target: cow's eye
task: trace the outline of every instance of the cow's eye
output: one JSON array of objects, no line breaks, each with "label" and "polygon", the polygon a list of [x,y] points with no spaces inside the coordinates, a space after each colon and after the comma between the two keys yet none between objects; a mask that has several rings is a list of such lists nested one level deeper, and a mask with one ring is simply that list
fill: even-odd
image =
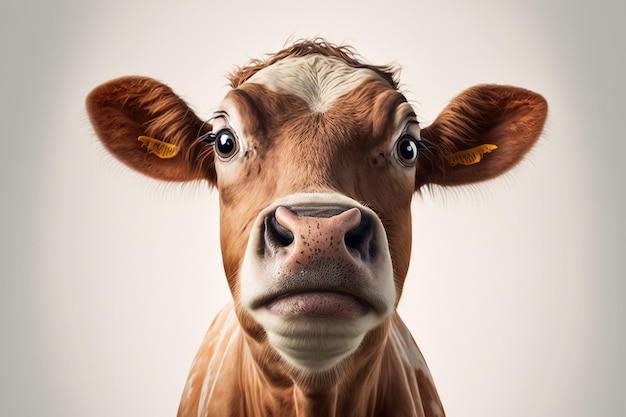
[{"label": "cow's eye", "polygon": [[425,147],[420,141],[416,139],[412,136],[408,134],[404,134],[399,139],[396,144],[396,155],[398,160],[403,166],[407,167],[411,167],[415,166],[419,152],[427,149]]},{"label": "cow's eye", "polygon": [[214,145],[217,155],[224,160],[228,160],[235,156],[239,148],[238,143],[235,136],[233,132],[227,129],[223,129],[215,134],[215,141]]}]

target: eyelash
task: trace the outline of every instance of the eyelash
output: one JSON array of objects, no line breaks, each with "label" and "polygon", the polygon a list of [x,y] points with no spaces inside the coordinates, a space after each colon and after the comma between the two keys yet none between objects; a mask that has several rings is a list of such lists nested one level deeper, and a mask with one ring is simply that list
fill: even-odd
[{"label": "eyelash", "polygon": [[[213,145],[216,139],[216,133],[214,127],[209,131],[198,138],[198,140],[204,143],[209,145]],[[218,119],[224,119],[227,127],[231,127],[228,121],[227,113],[217,112],[214,116],[208,119],[206,123],[211,123],[212,126],[215,126],[212,122]]]}]

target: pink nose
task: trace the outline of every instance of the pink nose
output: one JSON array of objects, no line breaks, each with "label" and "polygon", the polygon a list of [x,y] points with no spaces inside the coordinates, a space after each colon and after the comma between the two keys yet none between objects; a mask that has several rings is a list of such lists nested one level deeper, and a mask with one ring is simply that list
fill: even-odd
[{"label": "pink nose", "polygon": [[359,264],[368,263],[375,255],[372,221],[357,208],[350,208],[339,206],[294,206],[290,207],[278,207],[273,214],[266,218],[264,236],[266,259],[271,258],[280,265],[284,272],[291,271],[292,273],[305,269],[312,264],[319,265],[321,260],[326,263],[330,260],[340,260],[344,264]]}]

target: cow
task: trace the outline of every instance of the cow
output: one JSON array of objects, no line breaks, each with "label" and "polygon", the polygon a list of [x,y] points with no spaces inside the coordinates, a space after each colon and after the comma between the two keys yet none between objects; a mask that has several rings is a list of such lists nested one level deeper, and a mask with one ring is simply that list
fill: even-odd
[{"label": "cow", "polygon": [[396,67],[366,64],[352,48],[317,39],[297,41],[279,52],[236,69],[230,76],[231,88],[209,121],[202,121],[168,86],[148,77],[128,76],[106,82],[89,93],[85,104],[94,129],[106,149],[126,165],[157,180],[175,182],[203,180],[219,191],[221,248],[224,270],[233,299],[215,317],[191,366],[178,411],[178,416],[444,416],[444,411],[425,360],[396,309],[401,296],[411,253],[411,199],[424,187],[450,187],[477,183],[497,177],[515,166],[539,138],[548,113],[544,97],[520,87],[488,84],[474,86],[456,95],[429,126],[422,126],[413,108],[399,90]]}]

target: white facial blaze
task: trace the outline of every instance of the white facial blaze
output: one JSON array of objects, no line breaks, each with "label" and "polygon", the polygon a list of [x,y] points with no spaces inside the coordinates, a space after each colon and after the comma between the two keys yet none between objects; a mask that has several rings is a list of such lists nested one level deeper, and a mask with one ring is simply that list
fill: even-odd
[{"label": "white facial blaze", "polygon": [[312,55],[304,57],[294,57],[286,58],[258,72],[245,82],[261,84],[275,92],[297,96],[303,99],[313,112],[323,112],[337,99],[356,88],[365,80],[374,79],[386,84],[385,80],[372,70],[361,68],[354,68],[337,58],[318,55]]}]

